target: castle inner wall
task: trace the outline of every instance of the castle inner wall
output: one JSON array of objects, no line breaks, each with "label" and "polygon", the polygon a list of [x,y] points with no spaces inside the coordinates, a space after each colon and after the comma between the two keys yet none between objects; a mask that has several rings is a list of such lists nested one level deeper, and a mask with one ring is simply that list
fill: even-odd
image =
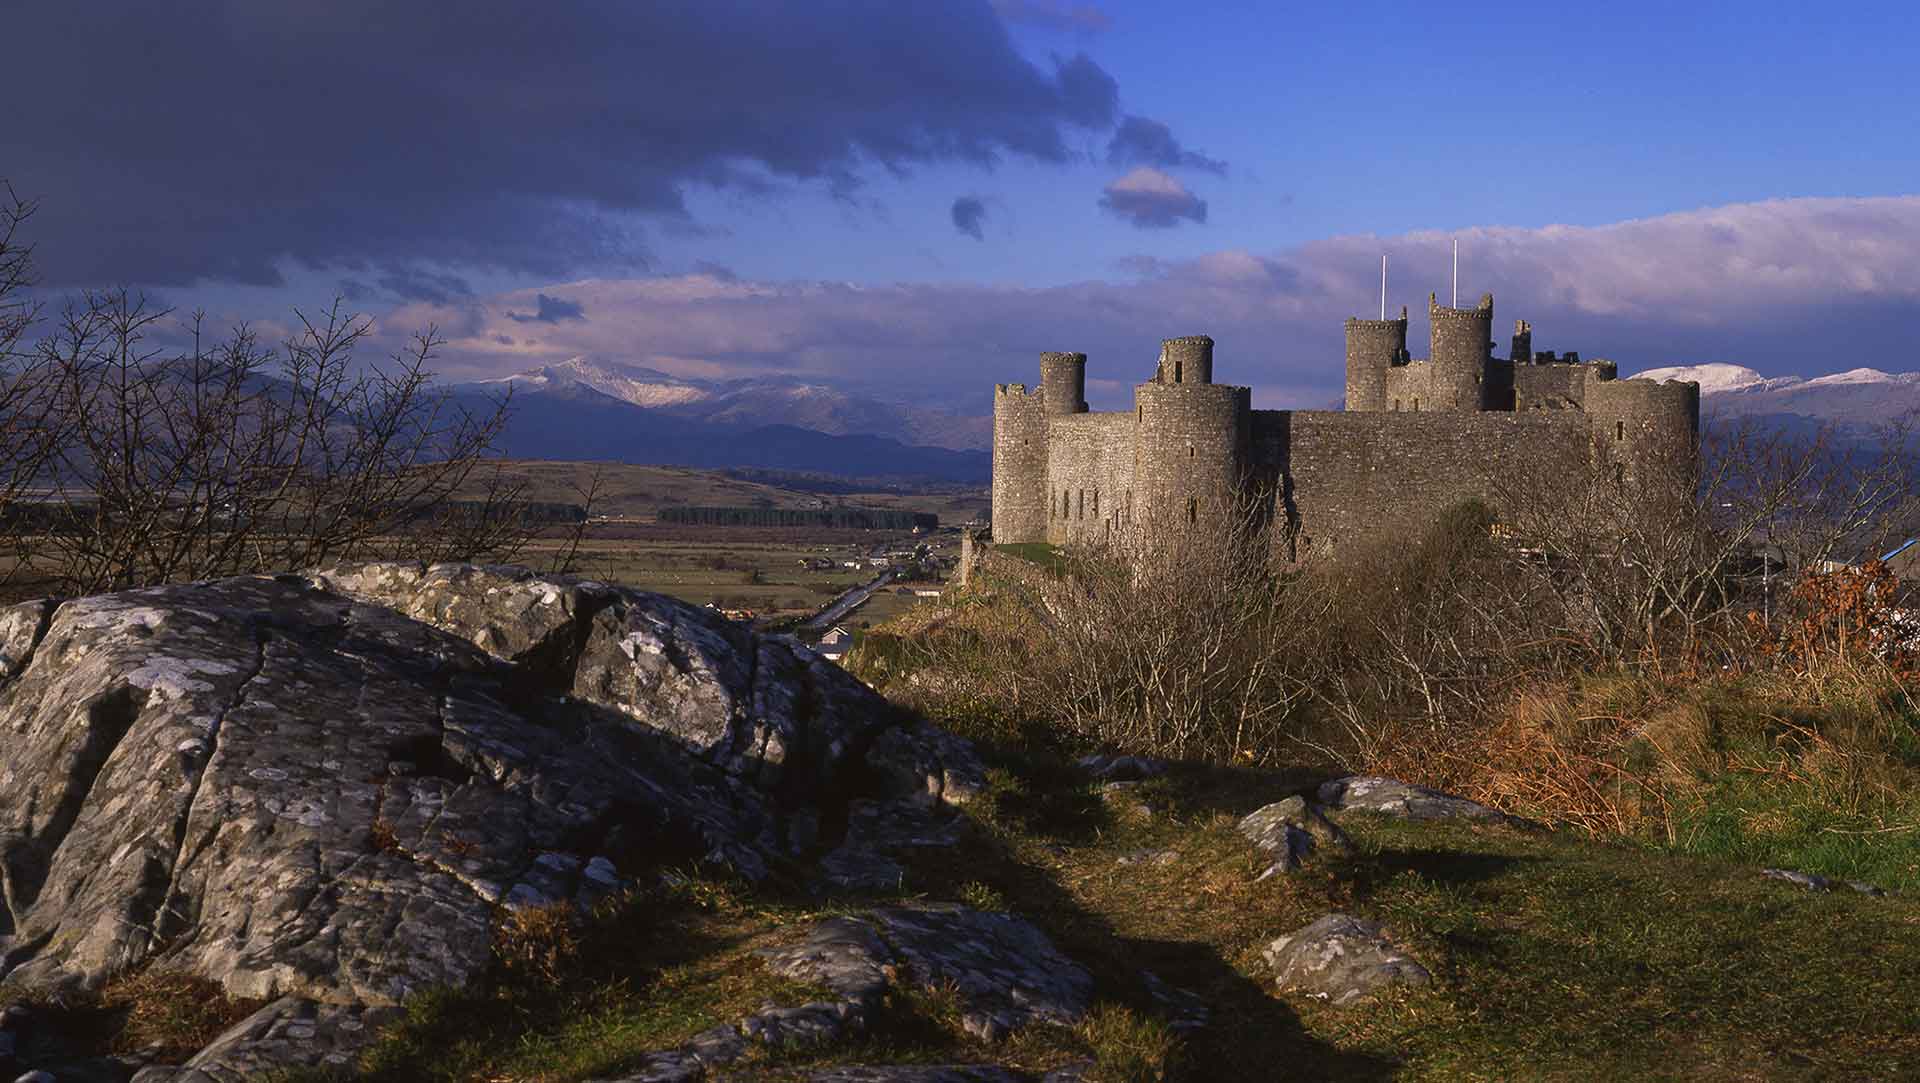
[{"label": "castle inner wall", "polygon": [[1132,412],[1062,414],[1050,418],[1045,529],[1046,541],[1058,545],[1076,541],[1105,542],[1113,531],[1122,525],[1134,478],[1136,417]]},{"label": "castle inner wall", "polygon": [[1296,556],[1317,550],[1336,552],[1373,539],[1386,544],[1415,535],[1451,506],[1470,500],[1481,500],[1499,511],[1507,498],[1544,491],[1589,459],[1592,438],[1587,417],[1575,412],[1417,414],[1404,412],[1253,411],[1253,454],[1284,479],[1276,516],[1297,529]]}]

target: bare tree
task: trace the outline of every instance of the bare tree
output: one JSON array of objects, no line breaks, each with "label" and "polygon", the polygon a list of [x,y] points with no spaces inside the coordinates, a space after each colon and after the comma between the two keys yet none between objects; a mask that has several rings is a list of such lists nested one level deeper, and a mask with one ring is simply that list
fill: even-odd
[{"label": "bare tree", "polygon": [[1879,551],[1917,477],[1913,425],[1911,419],[1884,427],[1869,448],[1844,446],[1830,426],[1804,437],[1753,422],[1710,427],[1699,449],[1676,447],[1640,454],[1630,463],[1615,463],[1599,450],[1589,461],[1535,479],[1510,495],[1505,526],[1524,550],[1513,574],[1531,580],[1553,605],[1535,610],[1536,619],[1558,623],[1547,631],[1579,642],[1594,656],[1614,661],[1675,651],[1692,658],[1718,633],[1736,629],[1747,610],[1765,609],[1769,578],[1811,568],[1823,560]]},{"label": "bare tree", "polygon": [[[1205,505],[1218,514],[1197,524],[1144,517],[1120,529],[1105,544],[1070,547],[1062,576],[1043,581],[1034,609],[1039,618],[1038,639],[1027,646],[1043,669],[1031,683],[1035,708],[1086,739],[1116,747],[1164,755],[1249,759],[1276,753],[1294,712],[1307,698],[1296,664],[1318,621],[1298,604],[1309,595],[1289,593],[1273,567],[1269,529],[1258,499],[1220,494]],[[1330,604],[1330,596],[1311,595],[1314,604]]]},{"label": "bare tree", "polygon": [[52,460],[63,522],[44,537],[48,556],[66,590],[86,592],[235,573],[302,568],[379,553],[433,559],[471,558],[511,547],[524,525],[505,510],[517,494],[494,490],[478,513],[448,516],[449,499],[480,465],[508,417],[504,399],[478,414],[432,388],[429,363],[440,342],[431,330],[418,336],[385,367],[359,367],[353,354],[371,332],[371,321],[333,307],[316,319],[299,314],[300,328],[275,352],[244,326],[209,344],[199,314],[191,318],[192,347],[172,353],[153,344],[168,313],[123,290],[88,295],[65,309],[57,328],[40,346],[37,363],[60,390],[63,431]]},{"label": "bare tree", "polygon": [[40,317],[40,307],[29,292],[33,284],[33,250],[22,239],[22,231],[36,208],[18,196],[7,182],[0,179],[0,588],[17,578],[32,576],[33,540],[42,525],[44,507],[37,499],[49,461],[67,431],[60,408],[61,394],[53,373],[40,355],[23,344]]}]

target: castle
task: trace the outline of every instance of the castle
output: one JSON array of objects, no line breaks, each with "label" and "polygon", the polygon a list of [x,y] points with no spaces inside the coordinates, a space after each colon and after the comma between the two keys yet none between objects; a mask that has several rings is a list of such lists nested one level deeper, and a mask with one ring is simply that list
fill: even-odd
[{"label": "castle", "polygon": [[1442,307],[1429,297],[1430,347],[1427,359],[1412,359],[1407,349],[1408,319],[1347,319],[1345,411],[1253,410],[1249,388],[1213,383],[1213,341],[1205,335],[1164,340],[1156,373],[1136,388],[1131,412],[1090,412],[1084,398],[1086,354],[1043,353],[1039,386],[996,385],[991,528],[998,543],[1104,541],[1139,521],[1201,526],[1223,512],[1221,494],[1258,493],[1286,560],[1417,530],[1450,505],[1477,499],[1497,509],[1544,487],[1567,483],[1570,464],[1603,465],[1617,485],[1631,487],[1653,463],[1691,457],[1698,437],[1699,385],[1618,379],[1614,363],[1532,350],[1531,326],[1518,320],[1508,359],[1493,357],[1493,298],[1489,293],[1473,308]]}]

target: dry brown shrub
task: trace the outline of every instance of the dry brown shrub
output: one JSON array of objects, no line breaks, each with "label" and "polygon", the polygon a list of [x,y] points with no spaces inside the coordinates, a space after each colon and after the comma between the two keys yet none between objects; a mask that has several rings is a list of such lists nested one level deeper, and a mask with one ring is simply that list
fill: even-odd
[{"label": "dry brown shrub", "polygon": [[495,957],[508,981],[554,988],[564,985],[579,958],[581,949],[579,916],[571,903],[561,902],[503,910],[496,926],[493,947]]},{"label": "dry brown shrub", "polygon": [[175,1063],[198,1051],[234,1023],[258,1009],[264,1001],[231,999],[219,983],[178,970],[155,966],[114,979],[101,990],[100,1005],[110,1012],[123,1013],[123,1022],[111,1045],[116,1052],[132,1053],[160,1046],[160,1063]]}]

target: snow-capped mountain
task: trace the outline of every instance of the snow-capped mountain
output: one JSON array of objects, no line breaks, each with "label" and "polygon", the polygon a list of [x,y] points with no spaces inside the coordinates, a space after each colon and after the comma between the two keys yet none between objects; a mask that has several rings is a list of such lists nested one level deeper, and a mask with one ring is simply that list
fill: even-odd
[{"label": "snow-capped mountain", "polygon": [[696,384],[650,368],[606,362],[580,356],[560,363],[528,370],[507,377],[480,382],[485,385],[511,385],[520,391],[554,390],[574,386],[582,386],[647,409],[675,406],[705,400],[711,392]]},{"label": "snow-capped mountain", "polygon": [[1851,428],[1868,428],[1920,410],[1920,372],[1890,373],[1866,367],[1810,378],[1788,376],[1767,378],[1750,368],[1726,362],[1650,369],[1633,375],[1637,379],[1697,381],[1701,386],[1703,414],[1730,417],[1785,415],[1832,423]]},{"label": "snow-capped mountain", "polygon": [[790,378],[754,378],[718,381],[687,379],[642,366],[583,356],[482,383],[480,387],[512,386],[517,394],[559,394],[586,389],[647,410],[659,410],[677,417],[729,427],[749,428],[770,425],[786,425],[833,435],[876,435],[911,445],[977,450],[991,447],[991,418],[892,403],[823,385]]}]

